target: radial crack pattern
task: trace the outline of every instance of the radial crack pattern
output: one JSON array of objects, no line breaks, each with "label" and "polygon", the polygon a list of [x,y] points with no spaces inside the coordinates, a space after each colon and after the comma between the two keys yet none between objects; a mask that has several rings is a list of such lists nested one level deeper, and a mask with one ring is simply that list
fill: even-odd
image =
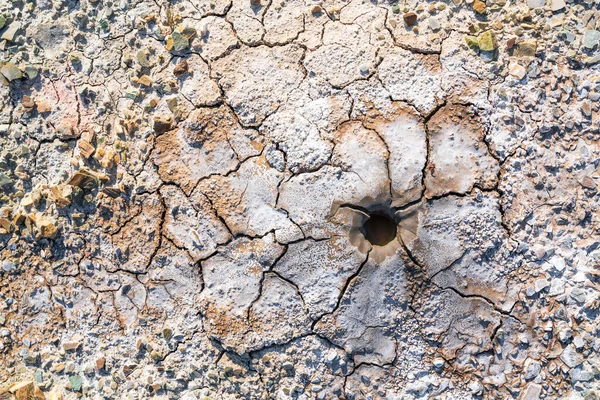
[{"label": "radial crack pattern", "polygon": [[445,398],[594,399],[599,394],[600,286],[597,214],[599,97],[597,4],[559,0],[402,2],[267,0],[141,0],[121,3],[66,0],[0,3],[0,399],[138,398],[199,399],[388,399]]}]

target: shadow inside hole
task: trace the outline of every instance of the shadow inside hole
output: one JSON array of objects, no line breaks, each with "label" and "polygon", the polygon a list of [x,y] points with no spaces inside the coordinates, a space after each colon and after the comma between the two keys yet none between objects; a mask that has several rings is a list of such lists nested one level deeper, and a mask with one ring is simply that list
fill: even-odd
[{"label": "shadow inside hole", "polygon": [[383,214],[371,214],[368,219],[364,222],[363,227],[365,237],[373,246],[385,246],[396,238],[396,224],[393,219]]}]

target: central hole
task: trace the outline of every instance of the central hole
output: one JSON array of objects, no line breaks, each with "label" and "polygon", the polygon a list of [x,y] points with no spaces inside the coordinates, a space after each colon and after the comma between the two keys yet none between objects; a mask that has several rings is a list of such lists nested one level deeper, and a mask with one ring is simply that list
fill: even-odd
[{"label": "central hole", "polygon": [[372,245],[383,246],[392,241],[396,236],[396,224],[390,217],[380,214],[371,214],[364,224],[365,237]]}]

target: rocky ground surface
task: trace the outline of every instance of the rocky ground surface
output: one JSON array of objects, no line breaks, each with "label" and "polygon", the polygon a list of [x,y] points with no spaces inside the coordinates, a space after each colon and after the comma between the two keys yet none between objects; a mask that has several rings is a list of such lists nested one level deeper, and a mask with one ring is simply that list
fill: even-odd
[{"label": "rocky ground surface", "polygon": [[383,0],[36,0],[0,0],[0,399],[471,399],[597,399],[600,395],[600,180],[600,8],[597,0],[455,0],[445,1]]}]

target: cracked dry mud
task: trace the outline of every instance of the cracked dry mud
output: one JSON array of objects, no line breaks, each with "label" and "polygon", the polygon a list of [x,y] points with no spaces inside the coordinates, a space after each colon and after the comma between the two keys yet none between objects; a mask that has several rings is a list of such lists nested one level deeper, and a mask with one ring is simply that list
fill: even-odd
[{"label": "cracked dry mud", "polygon": [[600,13],[597,2],[578,0],[413,0],[138,0],[134,1],[0,0],[0,399],[442,399],[597,399],[600,395],[600,228],[598,224],[600,143]]}]

